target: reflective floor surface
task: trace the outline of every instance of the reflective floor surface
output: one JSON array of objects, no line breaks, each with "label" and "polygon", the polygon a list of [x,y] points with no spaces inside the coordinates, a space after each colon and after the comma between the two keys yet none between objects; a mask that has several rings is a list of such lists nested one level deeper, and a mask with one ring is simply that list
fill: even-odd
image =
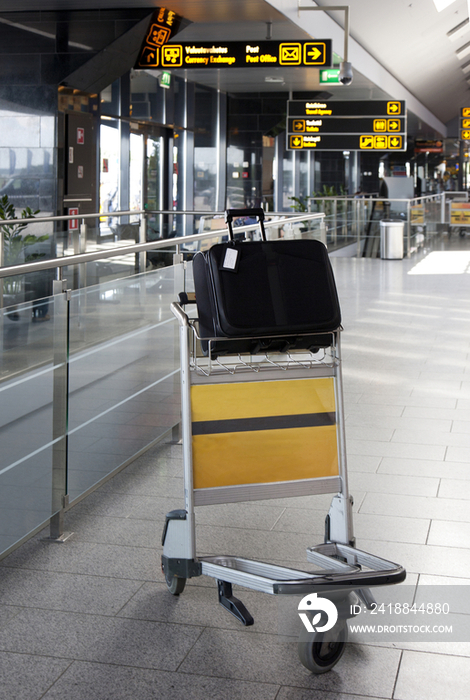
[{"label": "reflective floor surface", "polygon": [[[462,700],[470,687],[470,610],[461,611],[468,637],[437,634],[429,641],[352,636],[341,661],[328,673],[314,677],[299,662],[296,644],[284,634],[277,597],[251,591],[237,592],[256,620],[253,627],[245,628],[218,605],[215,580],[203,577],[190,580],[180,598],[169,595],[159,566],[161,533],[165,512],[183,505],[181,446],[168,443],[156,447],[66,513],[66,529],[75,535],[62,545],[45,542],[39,534],[0,563],[0,698],[7,700],[56,700],[143,700],[171,698],[237,700]],[[408,573],[406,589],[470,586],[470,243],[454,236],[406,260],[336,258],[333,263],[342,307],[346,429],[350,488],[354,498],[354,524],[358,547],[405,565]],[[321,496],[199,508],[197,512],[198,554],[232,554],[305,568],[305,547],[321,542],[330,496]]]}]

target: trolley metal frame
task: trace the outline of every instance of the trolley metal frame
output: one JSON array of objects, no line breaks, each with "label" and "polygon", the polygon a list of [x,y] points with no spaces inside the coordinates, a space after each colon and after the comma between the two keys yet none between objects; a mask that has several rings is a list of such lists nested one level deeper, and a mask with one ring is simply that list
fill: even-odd
[{"label": "trolley metal frame", "polygon": [[[170,307],[178,322],[181,362],[182,430],[185,506],[184,510],[174,510],[167,514],[162,537],[163,552],[162,567],[169,590],[175,595],[182,592],[187,578],[202,575],[210,576],[218,581],[219,602],[245,625],[253,625],[253,618],[241,601],[233,596],[232,585],[236,584],[255,590],[277,595],[321,593],[337,604],[342,625],[333,642],[338,650],[332,654],[332,643],[329,638],[326,660],[315,658],[320,632],[311,636],[308,654],[303,653],[305,638],[299,647],[300,660],[313,672],[320,673],[330,669],[341,656],[347,631],[345,619],[353,616],[350,612],[351,606],[340,603],[361,600],[370,610],[375,601],[369,588],[400,583],[407,574],[402,566],[357,549],[353,532],[352,501],[348,487],[343,399],[340,337],[341,328],[324,335],[324,347],[307,350],[212,357],[211,342],[217,342],[219,348],[222,338],[209,339],[207,356],[202,354],[197,320],[188,316],[181,303],[174,302]],[[334,385],[335,413],[338,470],[336,475],[262,483],[247,483],[195,489],[193,475],[193,443],[191,394],[193,387],[232,383],[271,382],[308,378],[331,378]],[[314,573],[229,555],[197,556],[194,506],[309,495],[321,493],[334,493],[326,519],[324,543],[307,548],[306,559],[319,568]]]}]

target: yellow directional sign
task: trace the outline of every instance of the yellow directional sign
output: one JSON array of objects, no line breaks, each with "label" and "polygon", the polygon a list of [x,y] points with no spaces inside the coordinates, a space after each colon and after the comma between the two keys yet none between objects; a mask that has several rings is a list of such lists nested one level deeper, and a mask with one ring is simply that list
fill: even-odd
[{"label": "yellow directional sign", "polygon": [[462,129],[470,129],[470,119],[462,119],[462,121],[461,125]]},{"label": "yellow directional sign", "polygon": [[401,131],[401,124],[400,120],[391,119],[387,119],[387,130],[390,132],[397,132]]},{"label": "yellow directional sign", "polygon": [[290,148],[292,149],[296,149],[303,148],[303,137],[301,136],[291,135],[289,141],[290,139]]},{"label": "yellow directional sign", "polygon": [[142,52],[139,65],[149,67],[155,67],[159,65],[159,53],[160,49],[148,46],[145,46]]},{"label": "yellow directional sign", "polygon": [[461,116],[464,117],[470,117],[470,107],[463,107],[461,111]]},{"label": "yellow directional sign", "polygon": [[326,46],[323,42],[308,42],[304,44],[304,65],[325,65]]},{"label": "yellow directional sign", "polygon": [[401,150],[403,147],[403,136],[399,135],[387,135],[361,135],[359,138],[359,149],[384,150]]},{"label": "yellow directional sign", "polygon": [[369,135],[361,135],[360,138],[360,148],[363,149],[373,149],[374,147],[374,137]]},{"label": "yellow directional sign", "polygon": [[374,119],[373,126],[373,130],[376,132],[386,132],[387,130],[387,120],[383,119]]},{"label": "yellow directional sign", "polygon": [[301,43],[281,43],[279,48],[280,56],[280,65],[300,65],[302,56],[301,47]]},{"label": "yellow directional sign", "polygon": [[387,102],[387,114],[396,116],[400,114],[401,114],[401,103],[398,101]]},{"label": "yellow directional sign", "polygon": [[306,123],[305,120],[297,119],[293,121],[293,131],[298,132],[305,132],[306,127]]},{"label": "yellow directional sign", "polygon": [[388,148],[390,149],[397,150],[402,149],[403,141],[403,137],[398,135],[393,135],[395,136],[388,136]]},{"label": "yellow directional sign", "polygon": [[470,130],[462,130],[461,133],[461,137],[460,135],[461,140],[470,140]]}]

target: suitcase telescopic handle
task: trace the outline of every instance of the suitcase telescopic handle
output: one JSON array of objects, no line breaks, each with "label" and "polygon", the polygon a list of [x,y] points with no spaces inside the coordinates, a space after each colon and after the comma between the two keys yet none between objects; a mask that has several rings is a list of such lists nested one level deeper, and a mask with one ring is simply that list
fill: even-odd
[{"label": "suitcase telescopic handle", "polygon": [[256,217],[259,222],[262,240],[266,242],[266,235],[264,225],[264,210],[261,208],[254,208],[250,209],[229,209],[225,211],[225,222],[227,223],[230,239],[232,242],[234,239],[233,228],[232,226],[233,220],[242,217]]}]

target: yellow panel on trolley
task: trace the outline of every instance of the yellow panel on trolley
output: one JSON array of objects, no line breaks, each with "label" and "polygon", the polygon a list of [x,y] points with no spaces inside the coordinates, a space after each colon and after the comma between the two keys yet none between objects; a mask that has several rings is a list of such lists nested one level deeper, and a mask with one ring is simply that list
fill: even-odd
[{"label": "yellow panel on trolley", "polygon": [[338,468],[334,378],[307,379],[200,385],[191,387],[193,470],[194,489],[234,485],[268,483],[337,476]]}]

